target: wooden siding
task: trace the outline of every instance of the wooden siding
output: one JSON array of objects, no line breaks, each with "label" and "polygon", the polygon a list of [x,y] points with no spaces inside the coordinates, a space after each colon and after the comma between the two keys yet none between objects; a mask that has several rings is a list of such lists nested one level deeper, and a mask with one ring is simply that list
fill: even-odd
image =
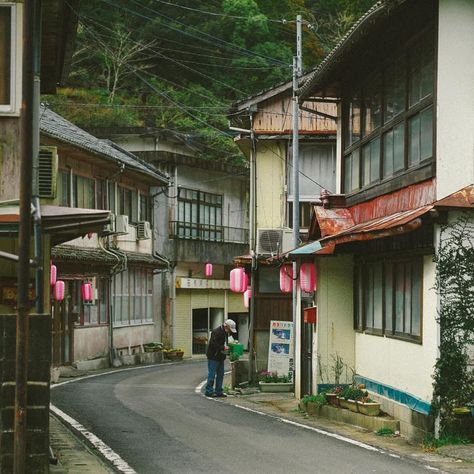
[{"label": "wooden siding", "polygon": [[262,330],[269,331],[271,320],[286,321],[292,321],[292,298],[272,295],[268,295],[264,296],[260,295],[255,299],[255,312],[256,316],[254,330]]},{"label": "wooden siding", "polygon": [[[254,128],[257,133],[291,133],[293,117],[292,108],[292,100],[291,96],[281,96],[267,101],[266,103],[260,104],[258,110],[255,114],[254,119]],[[305,111],[300,111],[300,133],[325,134],[336,134],[336,121]],[[323,103],[307,102],[303,106],[331,115],[336,115],[336,105],[331,103]]]},{"label": "wooden siding", "polygon": [[20,120],[17,118],[0,117],[0,200],[19,199],[20,168]]}]

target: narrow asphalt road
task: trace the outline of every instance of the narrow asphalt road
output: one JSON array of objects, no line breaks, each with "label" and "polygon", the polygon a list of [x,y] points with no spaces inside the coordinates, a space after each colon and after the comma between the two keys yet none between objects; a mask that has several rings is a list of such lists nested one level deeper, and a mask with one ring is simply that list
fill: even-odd
[{"label": "narrow asphalt road", "polygon": [[56,387],[52,392],[52,403],[78,421],[104,441],[139,474],[174,473],[295,473],[327,473],[338,474],[371,472],[405,474],[427,473],[427,469],[422,466],[365,449],[260,415],[243,410],[229,404],[218,402],[195,393],[195,388],[206,376],[206,362],[184,362],[172,365],[165,364],[140,370],[124,371],[82,380]]}]

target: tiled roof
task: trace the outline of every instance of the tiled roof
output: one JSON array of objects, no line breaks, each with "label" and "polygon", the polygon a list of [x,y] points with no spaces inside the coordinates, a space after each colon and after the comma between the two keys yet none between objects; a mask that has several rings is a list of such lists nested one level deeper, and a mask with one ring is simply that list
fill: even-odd
[{"label": "tiled roof", "polygon": [[164,183],[169,182],[169,177],[151,165],[132,154],[121,148],[117,145],[97,138],[62,117],[43,105],[40,106],[40,131],[44,134],[93,153],[105,159],[114,161],[123,164],[126,168],[146,174]]},{"label": "tiled roof", "polygon": [[306,98],[311,93],[311,89],[316,85],[318,81],[329,68],[336,59],[337,56],[354,42],[357,35],[360,31],[362,26],[368,21],[372,21],[374,15],[391,7],[398,3],[402,3],[407,0],[379,0],[356,22],[354,24],[325,58],[314,70],[309,76],[309,77],[300,88],[299,94],[302,99]]}]

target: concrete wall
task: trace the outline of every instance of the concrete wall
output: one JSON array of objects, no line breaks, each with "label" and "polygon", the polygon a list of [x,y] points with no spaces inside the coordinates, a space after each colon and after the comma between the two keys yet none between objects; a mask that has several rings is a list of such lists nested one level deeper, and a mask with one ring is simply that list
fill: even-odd
[{"label": "concrete wall", "polygon": [[334,357],[340,356],[346,366],[341,377],[340,383],[350,382],[352,374],[350,368],[355,368],[356,364],[355,357],[355,337],[353,327],[353,261],[351,256],[322,257],[317,260],[318,275],[317,290],[318,321],[316,350],[320,360],[313,356],[313,363],[314,369],[318,370],[317,383],[334,383]]},{"label": "concrete wall", "polygon": [[437,198],[439,199],[454,192],[467,185],[474,184],[474,63],[472,59],[474,47],[474,3],[470,0],[439,0],[439,27],[437,101],[437,138],[436,142],[437,164]]},{"label": "concrete wall", "polygon": [[154,324],[150,323],[151,324],[146,324],[134,326],[119,327],[115,327],[113,332],[114,348],[128,348],[142,345],[149,342],[155,341],[154,336],[155,335]]},{"label": "concrete wall", "polygon": [[423,298],[422,344],[407,342],[395,339],[356,333],[356,368],[358,374],[380,383],[394,387],[430,403],[432,399],[432,374],[437,355],[437,344],[436,303],[437,299],[433,289],[435,281],[435,266],[431,256],[425,256],[423,270]]},{"label": "concrete wall", "polygon": [[257,228],[271,228],[284,227],[285,223],[286,206],[285,197],[286,150],[283,142],[278,142],[271,140],[267,140],[257,145],[256,178],[256,202],[257,210],[256,214]]},{"label": "concrete wall", "polygon": [[79,327],[74,328],[74,350],[73,361],[79,361],[88,360],[100,357],[104,357],[108,356],[109,340],[109,326],[102,326],[100,327]]}]

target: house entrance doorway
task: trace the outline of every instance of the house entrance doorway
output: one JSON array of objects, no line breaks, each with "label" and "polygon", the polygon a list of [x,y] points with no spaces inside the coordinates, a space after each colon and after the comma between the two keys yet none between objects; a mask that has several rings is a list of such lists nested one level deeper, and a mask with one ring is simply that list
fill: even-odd
[{"label": "house entrance doorway", "polygon": [[205,354],[206,352],[207,344],[210,332],[224,322],[224,308],[198,308],[192,310],[192,354]]}]

